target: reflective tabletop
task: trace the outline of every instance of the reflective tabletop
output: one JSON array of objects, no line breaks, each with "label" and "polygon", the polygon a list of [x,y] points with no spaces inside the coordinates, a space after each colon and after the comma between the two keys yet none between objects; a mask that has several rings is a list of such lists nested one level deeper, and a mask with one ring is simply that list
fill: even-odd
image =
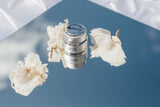
[{"label": "reflective tabletop", "polygon": [[[64,0],[47,11],[9,37],[0,42],[0,103],[0,107],[71,107],[160,107],[160,31],[126,17],[100,6],[86,0]],[[84,25],[87,29],[87,34],[89,35],[91,29],[96,28],[104,28],[110,30],[113,36],[118,29],[120,29],[119,36],[122,43],[122,47],[127,57],[126,63],[124,65],[117,67],[112,66],[104,61],[100,58],[96,58],[90,59],[90,48],[88,51],[88,56],[86,65],[79,69],[71,69],[63,67],[62,62],[58,63],[54,63],[48,62],[47,42],[49,38],[48,37],[46,28],[49,24],[53,26],[67,18],[69,19],[69,23],[78,23]],[[42,63],[48,63],[49,72],[47,81],[42,86],[35,88],[29,96],[23,96],[18,94],[11,88],[8,73],[18,64],[18,60],[23,61],[24,57],[31,52],[39,54]],[[90,36],[88,39],[88,45],[92,44]]]}]

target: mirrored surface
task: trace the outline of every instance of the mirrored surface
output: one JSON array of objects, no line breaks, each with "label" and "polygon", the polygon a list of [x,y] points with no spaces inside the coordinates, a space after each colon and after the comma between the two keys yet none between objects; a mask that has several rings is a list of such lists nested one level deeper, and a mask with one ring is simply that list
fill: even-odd
[{"label": "mirrored surface", "polygon": [[[0,107],[36,107],[73,107],[156,107],[160,106],[160,67],[160,31],[159,31],[140,23],[102,7],[85,0],[65,0],[60,3],[49,10],[15,33],[11,36],[1,42],[0,47],[1,50],[0,55]],[[46,28],[49,24],[53,26],[61,22],[68,17],[70,23],[79,23],[84,25],[87,29],[87,33],[88,35],[91,29],[101,27],[110,30],[113,36],[118,29],[120,29],[120,35],[119,37],[122,42],[122,46],[127,57],[127,63],[119,67],[111,66],[100,58],[89,59],[90,54],[88,54],[87,62],[85,66],[79,69],[74,70],[63,67],[62,63],[52,63],[48,62],[47,42],[49,38],[47,35]],[[48,63],[49,76],[46,82],[41,86],[36,88],[29,96],[25,97],[18,94],[11,88],[9,79],[8,78],[8,73],[18,64],[18,60],[23,60],[26,55],[31,52],[39,53],[42,63]],[[91,43],[89,37],[89,46]],[[87,52],[90,53],[90,48]]]}]

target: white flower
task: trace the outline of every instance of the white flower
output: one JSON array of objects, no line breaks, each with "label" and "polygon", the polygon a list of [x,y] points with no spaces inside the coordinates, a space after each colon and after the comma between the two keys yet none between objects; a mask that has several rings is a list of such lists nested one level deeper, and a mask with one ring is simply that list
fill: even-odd
[{"label": "white flower", "polygon": [[48,70],[46,66],[48,65],[46,64],[42,64],[40,60],[39,55],[32,53],[31,53],[24,59],[24,63],[20,61],[17,63],[21,64],[17,66],[11,71],[9,75],[9,80],[10,78],[12,88],[18,93],[25,96],[28,96],[33,90],[35,88],[38,86],[44,85],[43,84],[46,80],[48,77]]},{"label": "white flower", "polygon": [[47,28],[47,32],[49,37],[48,46],[47,50],[49,51],[48,54],[48,58],[49,56],[48,60],[51,62],[60,62],[61,58],[64,66],[65,67],[66,67],[63,59],[63,43],[62,45],[63,39],[63,33],[65,29],[66,31],[68,24],[68,19],[67,19],[63,21],[65,21],[65,23],[61,23],[61,22],[57,25],[55,27],[49,26]]},{"label": "white flower", "polygon": [[111,35],[110,31],[106,30],[102,28],[97,28],[92,30],[91,29],[90,38],[91,36],[91,41],[94,46],[90,46],[91,52],[91,58],[97,57],[101,57],[104,61],[109,63],[114,66],[118,66],[122,65],[126,63],[126,56],[121,46],[122,43],[121,42],[117,36],[119,31],[119,30],[117,31],[115,36],[111,36]]}]

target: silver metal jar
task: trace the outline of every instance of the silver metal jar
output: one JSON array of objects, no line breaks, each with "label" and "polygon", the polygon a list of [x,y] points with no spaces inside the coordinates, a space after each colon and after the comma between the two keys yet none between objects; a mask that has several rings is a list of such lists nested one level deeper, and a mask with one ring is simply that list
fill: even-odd
[{"label": "silver metal jar", "polygon": [[86,29],[83,25],[79,24],[71,24],[67,27],[66,31],[64,31],[63,43],[63,47],[64,53],[63,55],[66,66],[71,69],[76,69],[81,67],[85,65],[86,63],[87,56],[88,50],[88,37],[86,33]]}]

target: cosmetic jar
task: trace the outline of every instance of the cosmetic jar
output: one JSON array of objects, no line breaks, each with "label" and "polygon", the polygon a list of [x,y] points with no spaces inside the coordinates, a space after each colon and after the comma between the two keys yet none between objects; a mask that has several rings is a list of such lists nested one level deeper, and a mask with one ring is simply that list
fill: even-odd
[{"label": "cosmetic jar", "polygon": [[83,25],[79,24],[70,24],[64,32],[63,41],[63,49],[64,53],[63,55],[66,66],[71,69],[75,69],[83,67],[86,64],[86,60],[88,55],[88,37],[86,32],[86,28]]}]

